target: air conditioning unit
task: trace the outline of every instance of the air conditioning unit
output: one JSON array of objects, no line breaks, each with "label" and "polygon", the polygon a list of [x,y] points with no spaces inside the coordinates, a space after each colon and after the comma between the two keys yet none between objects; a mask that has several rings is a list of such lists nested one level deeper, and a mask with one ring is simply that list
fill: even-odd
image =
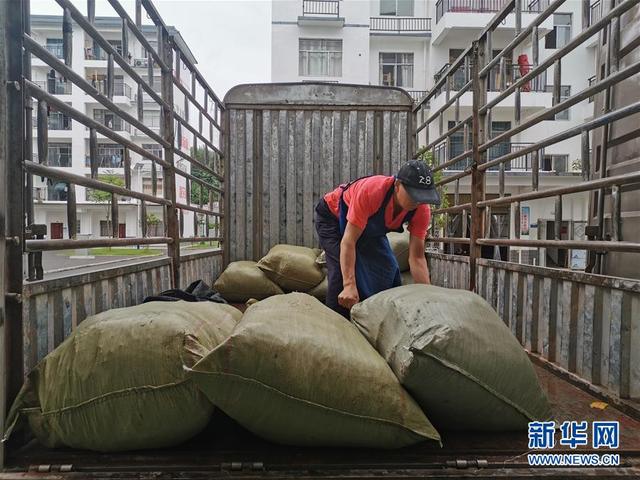
[{"label": "air conditioning unit", "polygon": [[143,58],[144,59],[134,59],[134,67],[147,67],[148,64],[147,59]]}]

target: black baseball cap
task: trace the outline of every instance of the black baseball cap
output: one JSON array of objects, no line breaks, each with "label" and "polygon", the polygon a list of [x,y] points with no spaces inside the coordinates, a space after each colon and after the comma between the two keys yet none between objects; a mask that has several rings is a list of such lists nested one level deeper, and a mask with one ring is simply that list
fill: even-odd
[{"label": "black baseball cap", "polygon": [[407,191],[414,202],[420,204],[431,204],[440,205],[440,196],[436,188],[431,169],[424,161],[413,159],[404,164],[397,173],[396,178],[401,181]]}]

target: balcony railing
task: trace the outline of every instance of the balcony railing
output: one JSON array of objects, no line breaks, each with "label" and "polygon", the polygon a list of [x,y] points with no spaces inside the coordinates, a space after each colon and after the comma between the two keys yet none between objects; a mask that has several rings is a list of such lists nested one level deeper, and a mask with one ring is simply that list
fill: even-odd
[{"label": "balcony railing", "polygon": [[[124,96],[130,99],[133,98],[131,86],[121,81],[119,82],[114,82],[114,96]],[[106,96],[107,92],[107,87],[106,80],[100,80],[94,81],[90,79],[86,79],[98,90],[98,92]]]},{"label": "balcony railing", "polygon": [[[439,22],[443,15],[448,12],[463,13],[473,12],[478,13],[490,13],[500,11],[505,4],[507,0],[438,0],[436,4],[436,23]],[[549,0],[522,0],[522,12],[529,13],[539,13],[549,6]]]},{"label": "balcony railing", "polygon": [[593,24],[601,19],[602,15],[602,5],[600,0],[596,1],[590,5],[589,26],[593,25]]},{"label": "balcony railing", "polygon": [[47,80],[43,81],[38,81],[34,82],[41,88],[46,91],[50,94],[57,95],[71,95],[72,86],[72,82],[63,82]]},{"label": "balcony railing", "polygon": [[426,33],[431,31],[431,18],[417,17],[405,17],[384,16],[380,17],[370,17],[370,31],[374,32],[397,33]]},{"label": "balcony railing", "polygon": [[[503,81],[499,65],[490,70],[488,91],[493,92],[497,92],[502,91],[531,71],[534,66],[530,64],[514,64],[510,63],[505,66],[504,72],[507,81]],[[449,78],[449,88],[453,91],[458,91],[470,80],[470,73],[463,63]],[[545,92],[547,89],[547,75],[545,71],[520,87],[520,92]],[[451,64],[447,63],[434,75],[434,81],[437,83],[449,68]],[[446,84],[439,89],[438,95],[445,90]]]},{"label": "balcony railing", "polygon": [[[53,111],[49,113],[47,121],[49,131],[50,130],[72,130],[72,119],[60,112],[53,112]],[[37,116],[32,116],[32,123],[34,130],[37,125]]]},{"label": "balcony railing", "polygon": [[303,16],[316,16],[339,17],[339,8],[340,0],[303,0]]},{"label": "balcony railing", "polygon": [[[520,151],[533,144],[529,143],[513,142],[504,142],[490,147],[487,152],[487,162],[507,154]],[[454,143],[452,149],[445,141],[435,148],[435,159],[436,165],[450,160],[463,152],[463,146],[460,140],[460,143]],[[515,172],[532,170],[532,153],[528,153],[517,157],[505,163],[505,170]],[[567,171],[561,165],[543,161],[544,157],[544,150],[539,151],[539,170],[548,172],[563,171]],[[445,171],[462,171],[469,166],[468,160],[463,160],[445,169]],[[499,171],[499,166],[494,166],[487,169],[490,171]]]},{"label": "balcony railing", "polygon": [[[123,158],[121,154],[109,154],[99,153],[97,157],[97,168],[124,168]],[[85,159],[85,167],[91,167],[90,157],[87,156]]]}]

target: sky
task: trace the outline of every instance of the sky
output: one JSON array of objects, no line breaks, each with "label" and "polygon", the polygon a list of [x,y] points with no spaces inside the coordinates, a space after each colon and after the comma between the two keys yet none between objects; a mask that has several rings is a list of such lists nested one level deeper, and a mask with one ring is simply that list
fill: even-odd
[{"label": "sky", "polygon": [[[154,0],[154,4],[165,22],[176,27],[197,59],[197,67],[221,99],[232,86],[245,83],[270,81],[271,50],[270,46],[271,0]],[[54,0],[31,0],[31,9],[33,14],[45,14],[62,15],[62,9]],[[96,16],[116,16],[115,12],[106,0],[96,0]],[[133,19],[135,2],[131,0],[119,0]],[[86,14],[86,1],[71,0],[80,11]]]}]

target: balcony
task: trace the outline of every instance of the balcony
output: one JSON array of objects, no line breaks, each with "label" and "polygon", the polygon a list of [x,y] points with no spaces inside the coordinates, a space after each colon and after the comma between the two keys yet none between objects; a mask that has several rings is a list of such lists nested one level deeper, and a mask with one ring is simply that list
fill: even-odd
[{"label": "balcony", "polygon": [[[120,168],[124,168],[123,158],[122,153],[105,153],[99,151],[97,158],[97,164],[98,168],[114,169]],[[91,167],[90,157],[88,155],[85,159],[85,167]]]},{"label": "balcony", "polygon": [[370,35],[392,35],[415,36],[428,36],[431,32],[431,18],[419,17],[407,17],[385,16],[379,17],[370,17]]},{"label": "balcony", "polygon": [[[470,30],[474,37],[482,31],[491,20],[496,12],[500,11],[505,4],[507,0],[436,0],[436,22],[432,34],[433,43],[438,44],[445,40],[448,35],[452,33],[452,29],[463,29]],[[522,0],[522,26],[524,27],[531,23],[532,19],[550,5],[550,0]],[[515,16],[511,14],[498,26],[497,31],[503,31],[509,38],[515,35]],[[549,16],[539,27],[540,38],[553,29],[553,16]]]},{"label": "balcony", "polygon": [[[440,164],[450,160],[463,152],[462,138],[454,136],[452,144],[442,143],[435,149],[435,156],[436,164]],[[504,142],[490,147],[487,153],[487,162],[507,154],[520,151],[532,145],[532,143],[514,142]],[[527,153],[513,159],[505,164],[505,171],[514,173],[521,172],[531,172],[532,168],[532,153]],[[539,171],[553,173],[566,172],[566,165],[562,165],[558,162],[544,161],[544,149],[539,150]],[[445,172],[455,172],[462,171],[469,166],[469,158],[455,164],[445,169]],[[488,168],[488,171],[499,171],[499,165]]]},{"label": "balcony", "polygon": [[[552,97],[547,84],[547,70],[524,84],[520,88],[520,101],[523,116],[552,106]],[[502,79],[499,64],[492,69],[489,76],[487,100],[492,101],[501,92],[532,70],[533,64],[516,64],[508,63],[505,68],[506,80]],[[470,80],[470,72],[465,70],[464,63],[448,78],[450,92],[457,92]],[[438,89],[430,104],[434,110],[439,108],[446,103],[446,83]],[[459,102],[461,115],[468,115],[472,106],[472,97],[470,92],[466,92],[460,98]],[[515,105],[515,96],[513,93],[493,108],[494,112],[503,109],[513,109]],[[438,82],[451,65],[446,63],[434,76],[434,81]]]},{"label": "balcony", "polygon": [[[51,111],[47,117],[48,131],[70,131],[72,128],[72,119],[60,112]],[[32,118],[32,124],[34,129],[37,129],[37,116],[34,115]]]},{"label": "balcony", "polygon": [[72,82],[60,82],[56,80],[47,80],[45,81],[34,81],[37,85],[48,93],[54,95],[70,95],[72,90]]},{"label": "balcony", "polygon": [[298,25],[301,26],[344,27],[344,18],[340,16],[340,0],[303,0],[302,5],[302,16],[298,16]]},{"label": "balcony", "polygon": [[[114,97],[125,97],[129,99],[129,100],[133,99],[132,89],[130,85],[127,84],[122,81],[115,81],[114,84]],[[88,78],[87,81],[100,93],[107,96],[107,84],[106,80],[93,80]]]}]

